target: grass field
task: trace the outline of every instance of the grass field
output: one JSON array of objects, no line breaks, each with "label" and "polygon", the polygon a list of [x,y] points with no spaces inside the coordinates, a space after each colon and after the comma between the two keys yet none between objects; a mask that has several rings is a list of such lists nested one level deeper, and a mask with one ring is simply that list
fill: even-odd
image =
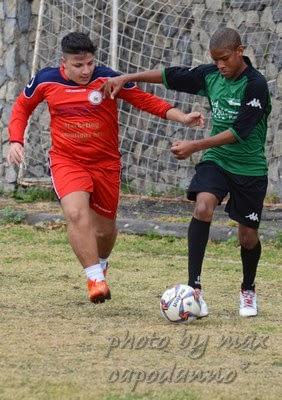
[{"label": "grass field", "polygon": [[167,400],[268,399],[281,399],[281,309],[281,282],[282,252],[281,247],[273,243],[263,244],[263,253],[258,273],[257,283],[260,311],[258,318],[243,319],[238,316],[238,294],[241,277],[239,250],[236,243],[209,244],[202,277],[207,301],[210,309],[210,316],[188,325],[175,325],[167,323],[159,314],[159,299],[166,287],[179,282],[186,283],[186,243],[184,239],[130,236],[120,235],[111,259],[109,277],[112,293],[112,300],[97,306],[89,303],[86,298],[85,277],[67,242],[64,229],[37,229],[23,225],[1,226],[0,227],[0,300],[1,318],[0,341],[0,400],[90,400],[94,399],[113,400],[161,399]]}]

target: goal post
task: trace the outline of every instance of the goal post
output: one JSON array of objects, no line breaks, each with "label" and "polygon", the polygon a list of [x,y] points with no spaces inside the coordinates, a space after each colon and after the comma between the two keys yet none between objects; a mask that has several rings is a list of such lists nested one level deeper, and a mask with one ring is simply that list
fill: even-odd
[{"label": "goal post", "polygon": [[[270,170],[270,178],[274,186],[281,184],[282,157],[281,108],[281,9],[279,0],[153,0],[41,0],[41,20],[38,26],[35,48],[36,69],[58,65],[60,58],[60,40],[69,31],[79,30],[89,34],[97,46],[96,64],[111,66],[121,72],[132,72],[172,65],[193,66],[209,62],[208,45],[211,34],[219,27],[227,26],[237,29],[240,33],[248,55],[254,64],[267,78],[272,96],[273,109],[269,124],[269,133],[266,147]],[[131,105],[121,102],[119,114],[120,130],[120,147],[123,165],[122,181],[124,190],[135,193],[148,194],[163,194],[181,197],[194,172],[194,166],[201,154],[195,154],[186,161],[178,161],[170,154],[170,144],[177,139],[190,139],[206,137],[210,126],[210,114],[208,102],[202,97],[169,91],[162,85],[140,84],[142,88],[169,101],[186,112],[193,110],[203,110],[207,119],[206,129],[184,127],[179,124],[166,121],[135,109]],[[48,113],[40,106],[31,121],[26,140],[26,159],[21,175],[21,181],[48,178],[47,154],[50,143]]]},{"label": "goal post", "polygon": [[119,0],[112,0],[111,11],[111,30],[110,45],[111,61],[110,65],[112,69],[116,70],[118,68],[117,63],[118,63],[117,59],[118,39],[118,12]]}]

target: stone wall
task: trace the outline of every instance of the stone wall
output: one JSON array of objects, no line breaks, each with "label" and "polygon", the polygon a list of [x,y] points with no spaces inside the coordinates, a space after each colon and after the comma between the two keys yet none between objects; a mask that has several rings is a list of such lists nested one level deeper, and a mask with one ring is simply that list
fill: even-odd
[{"label": "stone wall", "polygon": [[38,8],[38,2],[34,2],[32,6],[30,1],[24,0],[2,0],[0,3],[0,114],[1,118],[0,125],[1,136],[0,149],[0,189],[8,190],[13,188],[17,178],[18,171],[13,167],[8,166],[5,159],[8,143],[8,133],[7,126],[13,102],[30,78],[34,47]]},{"label": "stone wall", "polygon": [[[211,33],[220,26],[227,26],[238,29],[246,46],[246,54],[250,56],[255,66],[263,72],[268,80],[272,97],[273,109],[270,120],[267,142],[267,154],[269,161],[269,192],[277,194],[282,200],[282,138],[281,115],[282,77],[281,67],[282,63],[281,52],[282,12],[280,0],[262,0],[258,1],[240,0],[171,0],[167,1],[133,0],[124,5],[119,11],[119,36],[118,69],[123,72],[149,68],[158,68],[162,65],[197,65],[198,60],[209,62],[207,55],[207,47]],[[134,188],[143,193],[154,185],[156,192],[162,192],[176,185],[183,186],[185,181],[189,180],[194,170],[193,165],[199,160],[199,154],[194,155],[190,163],[185,164],[176,162],[164,149],[172,139],[180,137],[192,138],[208,135],[208,129],[204,132],[190,129],[187,134],[187,129],[169,124],[160,124],[153,119],[139,118],[139,112],[124,104],[120,116],[121,128],[121,147],[124,164],[124,178]],[[2,132],[0,152],[0,189],[12,189],[19,175],[16,169],[6,165],[5,157],[7,149],[7,124],[13,100],[28,81],[32,64],[39,0],[0,0],[0,106],[1,120],[0,127]],[[109,64],[110,2],[101,0],[93,2],[68,0],[63,2],[49,0],[51,7],[45,7],[43,23],[48,27],[48,33],[43,28],[42,37],[42,59],[37,67],[43,67],[48,56],[48,49],[53,48],[54,58],[58,56],[56,49],[63,34],[71,30],[83,28],[84,32],[89,32],[99,48],[97,58],[103,64]],[[48,128],[49,124],[49,115],[44,110],[44,106],[40,106],[35,112],[31,122],[30,130],[32,134],[26,144],[26,164],[20,172],[21,176],[39,181],[48,179],[47,151],[50,144]],[[169,92],[160,86],[144,86],[145,90],[150,90],[180,106],[187,104],[194,107],[203,108],[208,113],[208,104],[197,97]],[[76,19],[67,17],[73,15],[73,4],[77,11]],[[153,52],[151,42],[158,43]],[[64,3],[64,16],[59,8]],[[95,3],[95,11],[90,5]],[[84,10],[82,15],[78,9]]]}]

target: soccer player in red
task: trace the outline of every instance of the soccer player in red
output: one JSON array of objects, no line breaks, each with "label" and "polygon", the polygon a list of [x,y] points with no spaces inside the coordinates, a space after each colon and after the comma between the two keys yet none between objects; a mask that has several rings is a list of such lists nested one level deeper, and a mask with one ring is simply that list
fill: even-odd
[{"label": "soccer player in red", "polygon": [[[109,287],[105,279],[109,256],[113,248],[117,236],[116,217],[119,197],[121,168],[118,141],[118,113],[116,99],[104,98],[100,89],[106,80],[119,74],[109,68],[95,65],[94,55],[96,49],[89,37],[85,33],[73,32],[66,35],[62,40],[62,61],[59,68],[43,68],[31,80],[17,99],[13,107],[9,125],[10,145],[7,157],[8,163],[18,165],[24,160],[24,132],[29,118],[36,106],[43,101],[47,102],[51,118],[51,148],[49,152],[50,171],[54,189],[60,201],[67,224],[68,238],[73,250],[86,272],[89,300],[95,303],[103,302],[111,297]],[[143,110],[162,118],[180,122],[186,125],[196,125],[203,126],[203,115],[197,112],[186,114],[159,98],[143,91],[130,82],[119,93],[118,97]]]}]

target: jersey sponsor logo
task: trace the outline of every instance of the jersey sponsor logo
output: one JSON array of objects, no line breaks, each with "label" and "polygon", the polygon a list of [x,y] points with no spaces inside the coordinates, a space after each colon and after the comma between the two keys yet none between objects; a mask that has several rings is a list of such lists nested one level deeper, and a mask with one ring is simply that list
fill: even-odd
[{"label": "jersey sponsor logo", "polygon": [[258,215],[258,214],[254,212],[244,217],[250,219],[251,221],[255,221],[259,222]]},{"label": "jersey sponsor logo", "polygon": [[253,99],[247,103],[245,104],[256,108],[258,108],[262,109],[262,108],[261,104],[259,100],[260,99],[253,98],[255,99]]},{"label": "jersey sponsor logo", "polygon": [[93,91],[89,94],[88,98],[91,103],[95,105],[97,105],[101,104],[101,103],[103,99],[102,93],[99,91]]},{"label": "jersey sponsor logo", "polygon": [[227,99],[228,104],[232,106],[241,106],[241,101],[238,99]]},{"label": "jersey sponsor logo", "polygon": [[85,89],[66,89],[65,92],[68,92],[72,93],[75,92],[73,93],[80,92],[84,92],[87,90]]},{"label": "jersey sponsor logo", "polygon": [[[231,123],[234,121],[238,114],[238,109],[224,107],[224,105],[219,100],[211,99],[211,104],[213,117],[215,120],[222,121],[229,123]],[[225,100],[224,103],[226,104]]]}]

